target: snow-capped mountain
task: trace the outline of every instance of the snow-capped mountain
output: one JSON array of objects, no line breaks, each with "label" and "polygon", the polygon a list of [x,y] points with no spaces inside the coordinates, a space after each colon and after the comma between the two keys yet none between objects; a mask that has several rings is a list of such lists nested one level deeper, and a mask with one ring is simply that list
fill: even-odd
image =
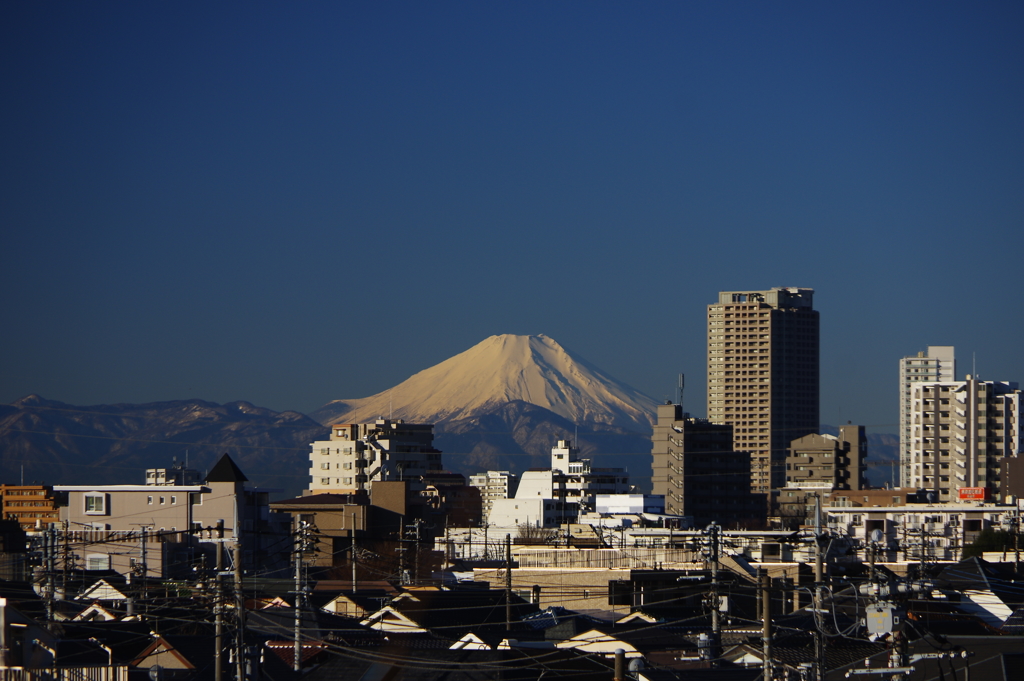
[{"label": "snow-capped mountain", "polygon": [[332,401],[310,415],[325,425],[342,421],[354,423],[371,421],[382,416],[391,416],[411,422],[442,424],[468,419],[491,412],[511,402],[522,402],[546,409],[573,424],[612,427],[646,435],[651,429],[656,404],[654,400],[609,375],[585,360],[569,352],[554,340],[544,335],[505,335],[492,336],[460,354],[416,374],[390,389],[366,398]]}]

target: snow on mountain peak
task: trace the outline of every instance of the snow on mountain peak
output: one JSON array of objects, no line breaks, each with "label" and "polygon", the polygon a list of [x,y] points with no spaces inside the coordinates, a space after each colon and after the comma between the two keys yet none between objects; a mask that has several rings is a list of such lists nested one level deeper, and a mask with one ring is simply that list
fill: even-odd
[{"label": "snow on mountain peak", "polygon": [[437,423],[470,417],[504,403],[519,400],[542,407],[577,423],[601,423],[639,432],[649,431],[657,402],[628,385],[616,380],[585,360],[572,354],[547,335],[493,335],[463,352],[418,373],[390,389],[369,397],[332,402],[318,410],[324,421],[367,422],[379,417],[392,415],[410,422]]}]

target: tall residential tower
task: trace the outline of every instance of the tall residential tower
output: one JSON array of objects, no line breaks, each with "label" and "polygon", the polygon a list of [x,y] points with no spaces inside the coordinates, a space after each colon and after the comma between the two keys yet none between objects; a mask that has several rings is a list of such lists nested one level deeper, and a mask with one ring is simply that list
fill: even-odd
[{"label": "tall residential tower", "polygon": [[733,425],[734,450],[751,452],[751,491],[766,493],[772,488],[785,486],[785,460],[790,441],[817,432],[819,425],[819,313],[813,309],[813,288],[773,288],[767,291],[721,292],[717,303],[708,306],[708,417],[711,422]]},{"label": "tall residential tower", "polygon": [[916,356],[900,358],[899,367],[900,395],[900,486],[909,486],[911,479],[911,422],[912,392],[914,383],[950,382],[955,380],[955,358],[953,346],[929,346],[926,352],[919,352]]}]

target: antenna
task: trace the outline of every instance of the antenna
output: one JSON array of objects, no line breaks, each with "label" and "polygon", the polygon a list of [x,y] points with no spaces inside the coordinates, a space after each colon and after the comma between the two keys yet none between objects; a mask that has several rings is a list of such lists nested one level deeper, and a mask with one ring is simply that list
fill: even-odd
[{"label": "antenna", "polygon": [[972,352],[972,375],[976,380],[977,378],[976,367],[976,352]]},{"label": "antenna", "polygon": [[685,382],[685,377],[684,373],[678,373],[678,385],[677,389],[678,393],[678,403],[680,406],[680,411],[684,411],[682,407],[683,407],[683,397]]}]

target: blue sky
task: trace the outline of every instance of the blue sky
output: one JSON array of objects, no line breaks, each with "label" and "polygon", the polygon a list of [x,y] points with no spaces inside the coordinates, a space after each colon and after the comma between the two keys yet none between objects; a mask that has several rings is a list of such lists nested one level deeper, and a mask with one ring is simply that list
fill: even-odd
[{"label": "blue sky", "polygon": [[822,319],[822,420],[861,422],[895,433],[897,359],[933,344],[955,344],[962,375],[975,363],[982,378],[1024,381],[1021,256],[1024,246],[1024,6],[1019,3],[314,3],[5,3],[0,9],[0,402],[33,393],[81,405],[198,397],[219,402],[242,399],[275,409],[309,411],[334,398],[366,397],[498,333],[544,334],[657,399],[671,395],[679,372],[687,373],[687,408],[704,414],[706,308],[721,290],[812,287]]}]

